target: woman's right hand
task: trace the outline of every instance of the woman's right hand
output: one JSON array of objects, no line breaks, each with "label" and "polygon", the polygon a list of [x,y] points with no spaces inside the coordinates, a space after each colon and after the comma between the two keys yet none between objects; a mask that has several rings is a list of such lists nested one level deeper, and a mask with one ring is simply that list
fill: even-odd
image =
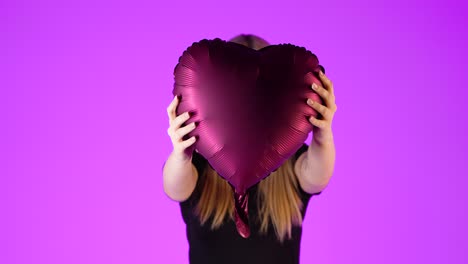
[{"label": "woman's right hand", "polygon": [[168,107],[167,111],[169,118],[169,128],[166,130],[171,139],[173,146],[173,154],[176,159],[180,161],[186,161],[191,159],[191,154],[189,157],[184,150],[194,144],[196,140],[195,135],[183,141],[184,136],[193,130],[196,126],[195,121],[189,124],[184,126],[181,125],[191,117],[188,112],[183,113],[177,116],[176,115],[176,110],[179,103],[179,99],[176,95]]}]

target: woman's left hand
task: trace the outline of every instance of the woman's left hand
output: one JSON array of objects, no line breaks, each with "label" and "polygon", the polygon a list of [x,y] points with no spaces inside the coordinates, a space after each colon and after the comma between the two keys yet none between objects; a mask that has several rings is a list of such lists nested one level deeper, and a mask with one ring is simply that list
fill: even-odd
[{"label": "woman's left hand", "polygon": [[324,73],[320,70],[318,75],[324,87],[318,84],[314,83],[312,84],[311,88],[321,97],[325,104],[324,106],[318,102],[314,101],[310,98],[307,101],[308,105],[310,106],[318,112],[319,112],[322,118],[316,118],[312,116],[309,117],[309,121],[313,126],[313,140],[320,144],[326,143],[333,140],[333,135],[331,126],[334,115],[337,110],[337,106],[335,102],[335,97],[334,93],[333,84]]}]

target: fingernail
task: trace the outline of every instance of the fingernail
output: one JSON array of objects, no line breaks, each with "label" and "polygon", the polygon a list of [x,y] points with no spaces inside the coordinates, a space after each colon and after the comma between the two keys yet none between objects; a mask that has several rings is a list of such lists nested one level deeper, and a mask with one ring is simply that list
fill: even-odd
[{"label": "fingernail", "polygon": [[319,74],[321,76],[323,76],[323,73],[320,69]]},{"label": "fingernail", "polygon": [[312,84],[312,89],[314,89],[314,91],[317,87],[315,83]]}]

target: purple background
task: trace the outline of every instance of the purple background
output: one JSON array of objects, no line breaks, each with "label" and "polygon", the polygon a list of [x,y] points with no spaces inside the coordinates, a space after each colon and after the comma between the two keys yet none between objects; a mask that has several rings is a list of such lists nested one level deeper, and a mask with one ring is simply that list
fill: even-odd
[{"label": "purple background", "polygon": [[168,199],[163,192],[161,167],[171,150],[171,143],[166,131],[168,124],[166,108],[172,98],[173,68],[184,49],[202,38],[229,38],[240,33],[258,34],[274,44],[287,42],[306,47],[316,54],[335,85],[338,109],[333,124],[337,153],[335,173],[327,189],[311,200],[305,222],[301,253],[302,263],[468,263],[467,156],[467,94],[467,7],[460,1],[388,1],[384,4],[373,1],[355,1],[354,5],[333,1],[275,1],[223,3],[205,1],[87,2],[66,3],[62,1],[1,1],[0,6],[0,114],[1,120],[0,154],[0,263],[188,263],[188,246],[178,204]]}]

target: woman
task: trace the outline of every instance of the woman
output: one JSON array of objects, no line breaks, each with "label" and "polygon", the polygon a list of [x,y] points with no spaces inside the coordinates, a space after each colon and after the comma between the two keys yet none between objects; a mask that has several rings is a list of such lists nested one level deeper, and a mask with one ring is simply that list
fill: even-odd
[{"label": "woman", "polygon": [[[193,137],[183,141],[184,136],[195,128],[195,123],[182,126],[189,117],[187,113],[175,116],[179,98],[175,97],[167,109],[170,121],[168,132],[173,144],[173,150],[164,166],[163,172],[164,190],[170,198],[180,203],[183,218],[187,226],[187,236],[189,243],[189,258],[191,264],[224,263],[257,263],[299,263],[299,250],[302,230],[301,226],[309,200],[314,195],[318,195],[327,185],[333,172],[335,157],[334,141],[331,126],[336,107],[332,83],[323,73],[318,75],[324,86],[311,87],[321,96],[325,104],[306,102],[320,114],[321,118],[309,117],[310,122],[313,126],[313,138],[310,147],[305,144],[289,159],[266,179],[249,189],[249,219],[251,231],[250,237],[244,239],[238,234],[233,220],[234,206],[232,187],[214,171],[205,158],[195,151],[190,157],[183,151],[197,140]],[[257,50],[270,44],[258,36],[241,34],[229,40]]]}]

